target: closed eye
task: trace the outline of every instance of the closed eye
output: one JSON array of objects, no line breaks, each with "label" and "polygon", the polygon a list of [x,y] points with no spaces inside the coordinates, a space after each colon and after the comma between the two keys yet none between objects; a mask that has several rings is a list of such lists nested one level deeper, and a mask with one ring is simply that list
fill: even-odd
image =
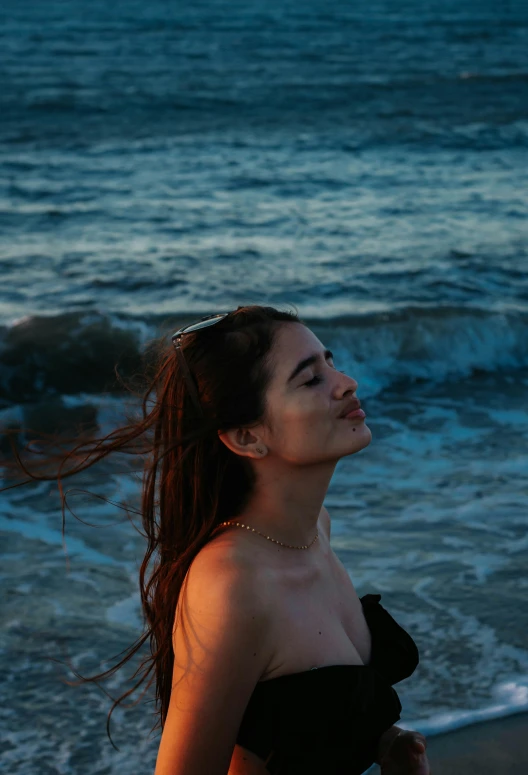
[{"label": "closed eye", "polygon": [[[314,386],[324,381],[324,378],[319,375],[315,375],[311,380],[306,383],[304,383],[304,386]],[[340,370],[340,373],[345,373],[344,371]]]},{"label": "closed eye", "polygon": [[317,375],[315,375],[311,380],[306,383],[304,383],[306,387],[307,386],[314,386],[319,383],[323,381],[323,378]]}]

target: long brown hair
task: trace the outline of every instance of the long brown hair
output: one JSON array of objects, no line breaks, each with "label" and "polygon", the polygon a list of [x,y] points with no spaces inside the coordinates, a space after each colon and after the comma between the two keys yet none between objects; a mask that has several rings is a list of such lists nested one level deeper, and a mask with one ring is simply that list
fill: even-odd
[{"label": "long brown hair", "polygon": [[[247,458],[235,454],[218,438],[218,432],[237,427],[249,427],[266,420],[266,391],[272,371],[271,352],[278,327],[284,323],[301,322],[296,314],[267,306],[240,306],[217,324],[185,335],[182,340],[184,356],[197,386],[205,417],[198,418],[171,342],[167,343],[167,334],[150,342],[145,354],[144,391],[136,394],[141,397],[141,417],[127,416],[127,423],[103,437],[77,443],[66,454],[43,456],[47,470],[58,462],[58,469],[53,474],[30,472],[12,438],[14,428],[7,431],[15,460],[11,465],[16,470],[22,469],[30,478],[2,490],[36,481],[57,481],[61,499],[64,537],[66,501],[61,481],[92,466],[114,452],[144,457],[140,513],[147,545],[139,573],[140,595],[146,630],[126,652],[126,656],[108,670],[76,682],[64,681],[72,686],[109,677],[127,662],[149,638],[150,653],[135,674],[142,673],[140,680],[113,703],[107,719],[107,734],[113,746],[109,726],[113,709],[138,688],[154,669],[145,691],[155,682],[156,723],[151,731],[164,726],[169,704],[174,657],[172,635],[176,608],[182,584],[192,561],[209,540],[220,522],[236,517],[244,508],[252,493],[255,480],[254,470]],[[22,451],[27,453],[36,440],[31,440]],[[149,563],[154,554],[154,566],[149,570]]]}]

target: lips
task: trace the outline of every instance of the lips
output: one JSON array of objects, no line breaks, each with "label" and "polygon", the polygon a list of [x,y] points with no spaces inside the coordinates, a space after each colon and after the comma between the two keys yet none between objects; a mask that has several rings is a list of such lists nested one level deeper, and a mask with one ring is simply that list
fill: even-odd
[{"label": "lips", "polygon": [[341,419],[351,419],[358,418],[362,419],[366,417],[364,410],[360,408],[360,409],[355,410],[350,413],[343,418]]},{"label": "lips", "polygon": [[343,418],[348,414],[353,411],[360,408],[362,403],[357,399],[351,400],[353,401],[348,402],[346,406],[342,412],[338,417]]}]

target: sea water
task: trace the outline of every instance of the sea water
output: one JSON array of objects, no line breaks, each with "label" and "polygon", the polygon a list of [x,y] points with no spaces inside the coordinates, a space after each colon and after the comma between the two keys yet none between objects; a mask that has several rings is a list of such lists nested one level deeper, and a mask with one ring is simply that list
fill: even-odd
[{"label": "sea water", "polygon": [[[332,520],[331,543],[360,595],[372,592],[417,642],[421,664],[397,689],[403,707],[401,724],[431,734],[528,708],[528,514],[528,246],[526,173],[528,157],[528,6],[522,2],[476,4],[467,0],[384,2],[199,2],[186,6],[161,2],[8,2],[1,37],[0,148],[0,423],[52,431],[80,420],[96,422],[102,434],[120,422],[132,399],[111,387],[114,362],[133,372],[149,339],[203,315],[249,303],[296,306],[301,317],[335,356],[335,365],[355,378],[372,437],[369,447],[339,461],[325,501]],[[145,541],[122,512],[97,496],[139,507],[140,477],[120,458],[65,481],[69,504],[84,524],[67,513],[64,545],[59,492],[47,481],[1,494],[0,771],[12,773],[153,773],[158,744],[151,691],[136,707],[113,712],[111,731],[119,753],[109,744],[105,724],[111,701],[95,684],[72,689],[60,681],[76,677],[51,660],[66,658],[86,677],[109,667],[144,631],[137,582]],[[133,686],[127,668],[102,686],[115,698]]]}]

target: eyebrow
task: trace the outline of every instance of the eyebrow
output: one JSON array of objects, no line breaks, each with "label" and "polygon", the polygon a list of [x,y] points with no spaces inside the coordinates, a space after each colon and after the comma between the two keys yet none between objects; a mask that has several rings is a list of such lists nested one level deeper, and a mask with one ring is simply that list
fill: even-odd
[{"label": "eyebrow", "polygon": [[[312,364],[316,362],[319,358],[321,354],[314,354],[299,362],[286,382],[290,383],[297,375],[307,367]],[[330,350],[326,349],[324,352],[325,359],[334,358],[333,354]]]}]

